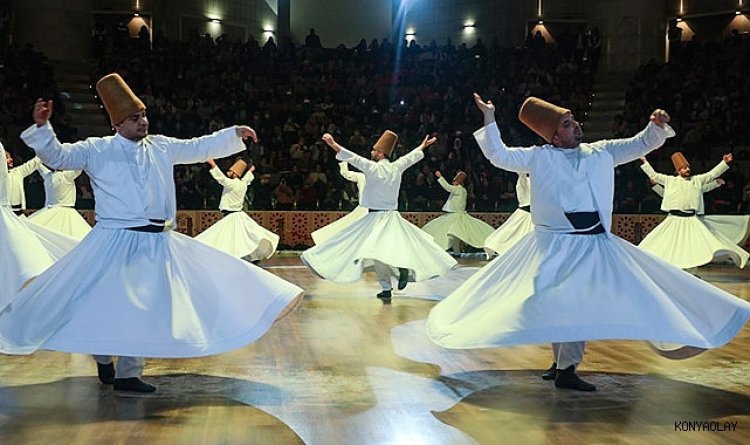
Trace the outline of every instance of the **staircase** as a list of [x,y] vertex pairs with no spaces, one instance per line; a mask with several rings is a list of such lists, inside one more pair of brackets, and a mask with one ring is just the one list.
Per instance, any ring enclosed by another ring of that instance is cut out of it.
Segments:
[[625,93],[628,85],[635,75],[635,71],[619,71],[615,72],[598,72],[596,78],[594,88],[594,94],[591,108],[587,114],[587,119],[584,126],[584,140],[588,142],[612,138],[611,126],[614,116],[623,112],[625,103]]
[[55,65],[56,71],[56,83],[64,102],[66,111],[71,117],[71,124],[77,128],[78,136],[84,138],[91,136],[103,136],[112,134],[111,126],[96,93],[87,70],[85,63],[58,63]]

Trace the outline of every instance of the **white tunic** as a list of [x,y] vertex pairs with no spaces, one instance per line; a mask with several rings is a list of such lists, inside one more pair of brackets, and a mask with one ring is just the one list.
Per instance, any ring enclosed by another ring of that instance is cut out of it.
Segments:
[[39,210],[29,216],[29,221],[56,231],[80,241],[90,232],[91,227],[75,209],[76,194],[75,179],[81,174],[81,170],[67,171],[51,171],[43,165],[39,165],[38,170],[44,181],[45,193],[45,208]]
[[368,214],[334,235],[329,239],[305,251],[301,258],[305,264],[321,277],[332,281],[345,283],[358,280],[365,271],[374,265],[375,260],[395,268],[408,268],[410,281],[420,281],[443,275],[456,264],[455,260],[433,241],[432,237],[404,219],[396,210],[402,173],[424,157],[422,150],[418,148],[393,162],[384,159],[378,162],[371,161],[342,148],[336,158],[347,162],[357,167],[365,176],[365,186],[360,205],[371,210]]
[[359,205],[349,213],[343,217],[311,233],[311,236],[315,244],[321,244],[363,217],[369,213],[368,209],[361,205],[363,195],[365,188],[366,179],[364,174],[360,172],[353,172],[349,170],[346,162],[339,162],[340,174],[349,181],[356,183],[358,191],[358,199]]
[[36,157],[29,161],[8,171],[9,203],[13,210],[26,210],[26,199],[24,187],[24,179],[35,171],[40,164],[40,160]]
[[232,212],[195,237],[196,240],[229,254],[238,258],[246,258],[251,261],[268,259],[275,253],[280,237],[259,225],[246,213],[242,209],[247,189],[254,179],[254,175],[249,171],[241,178],[228,178],[217,166],[210,170],[211,175],[224,187],[219,207],[220,210]]
[[488,259],[494,255],[502,255],[534,228],[529,209],[530,205],[530,180],[527,173],[521,172],[518,177],[516,185],[516,193],[519,206],[501,226],[486,238],[484,245],[484,249]]
[[[430,312],[427,323],[428,334],[433,341],[448,348],[472,348],[548,342],[575,342],[596,339],[641,339],[659,343],[658,348],[671,352],[683,345],[698,348],[711,348],[723,345],[738,333],[750,315],[750,304],[648,254],[610,233],[614,177],[614,166],[632,161],[659,147],[673,132],[650,123],[646,129],[633,138],[585,144],[569,151],[577,154],[573,164],[563,150],[551,147],[509,148],[503,143],[496,125],[489,125],[477,131],[475,137],[486,157],[501,169],[531,173],[532,215],[536,229],[470,278]],[[579,235],[565,216],[570,200],[560,196],[570,192],[571,177],[582,178],[607,231],[593,235]]]
[[651,179],[664,187],[663,197],[661,210],[668,212],[671,210],[677,210],[685,212],[702,210],[703,206],[703,198],[704,188],[710,187],[721,174],[728,170],[728,165],[723,161],[710,171],[706,173],[685,178],[679,176],[670,176],[656,172],[648,162],[642,163],[641,168],[647,175]]
[[664,187],[661,209],[667,211],[695,212],[694,216],[680,216],[671,214],[657,226],[640,242],[639,247],[676,266],[685,269],[702,266],[716,259],[729,258],[739,267],[743,268],[750,257],[749,253],[718,231],[710,230],[699,216],[704,213],[703,194],[705,190],[715,186],[717,178],[728,169],[728,165],[722,161],[710,172],[685,178],[678,176],[670,176],[658,173],[646,162],[641,165],[642,170],[654,181]]
[[279,316],[287,312],[301,296],[302,289],[270,273],[171,230],[153,233],[125,229],[149,225],[149,219],[173,220],[176,212],[173,173],[173,164],[204,162],[208,159],[228,156],[245,148],[232,127],[201,138],[180,140],[163,136],[150,136],[137,143],[118,135],[101,138],[91,138],[72,144],[60,144],[49,125],[38,127],[34,125],[22,133],[23,140],[35,150],[45,164],[58,169],[82,169],[90,176],[96,199],[97,224],[78,246],[39,276],[0,311],[0,353],[24,354],[43,349],[102,355],[161,357],[190,357],[214,354],[241,347],[263,335]]
[[488,236],[493,232],[493,228],[483,221],[473,217],[466,212],[467,191],[463,186],[450,184],[441,176],[437,181],[442,188],[450,193],[449,197],[442,209],[446,214],[428,222],[422,229],[427,233],[433,236],[435,242],[445,250],[452,247],[454,251],[458,251],[458,240],[474,247],[479,247],[483,246]]
[[243,206],[248,187],[254,179],[253,173],[249,171],[241,178],[229,178],[216,166],[210,169],[210,174],[223,188],[219,206],[219,210],[232,211],[241,211]]
[[[29,223],[26,219],[17,217],[10,209],[9,202],[9,176],[6,163],[2,162],[0,166],[0,308],[5,306],[27,282],[41,273],[75,246],[76,241]],[[0,158],[5,159],[5,151],[3,146],[0,142]]]

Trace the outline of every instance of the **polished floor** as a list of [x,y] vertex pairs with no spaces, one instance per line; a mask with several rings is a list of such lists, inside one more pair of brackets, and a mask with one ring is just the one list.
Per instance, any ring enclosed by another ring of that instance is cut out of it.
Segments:
[[[320,280],[303,267],[295,255],[278,255],[264,265],[271,271],[302,286],[308,292],[300,307],[253,345],[225,354],[195,360],[147,360],[146,379],[160,388],[152,397],[125,397],[98,383],[93,362],[88,356],[43,351],[30,356],[0,356],[0,444],[474,444],[617,444],[750,443],[750,326],[728,345],[684,361],[670,361],[656,355],[642,342],[590,342],[580,372],[600,389],[593,394],[558,390],[538,377],[550,364],[550,347],[545,345],[465,351],[444,350],[431,344],[424,334],[424,320],[435,303],[429,299],[430,288],[410,285],[386,307],[373,297],[378,288],[373,276],[355,285],[338,285]],[[746,300],[750,300],[750,270],[741,271],[728,265],[713,265],[692,271],[702,278]],[[478,259],[461,260],[462,266],[483,266]]]

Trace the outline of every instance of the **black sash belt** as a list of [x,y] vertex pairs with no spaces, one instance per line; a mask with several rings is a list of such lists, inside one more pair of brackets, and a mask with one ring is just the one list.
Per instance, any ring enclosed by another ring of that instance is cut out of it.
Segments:
[[370,213],[371,212],[382,212],[395,211],[395,209],[368,209]]
[[221,211],[223,217],[233,213],[240,212],[240,210],[220,210],[220,213]]
[[686,212],[678,210],[670,210],[668,213],[671,215],[682,217],[688,217],[695,216],[696,213],[695,210],[691,210]]
[[579,229],[591,228],[589,230],[578,232],[570,232],[570,234],[581,235],[591,235],[605,233],[605,230],[601,223],[598,212],[575,212],[571,213],[565,213],[565,215],[574,228]]
[[530,212],[530,205],[526,205],[528,206],[519,206],[518,209],[523,211],[531,213]]
[[24,211],[20,203],[17,205],[11,205],[11,209],[14,214],[18,216],[20,216],[24,214]]
[[132,227],[126,228],[126,230],[140,232],[152,233],[156,233],[163,232],[165,228],[165,220],[157,219],[149,219],[151,224],[146,225],[142,226]]

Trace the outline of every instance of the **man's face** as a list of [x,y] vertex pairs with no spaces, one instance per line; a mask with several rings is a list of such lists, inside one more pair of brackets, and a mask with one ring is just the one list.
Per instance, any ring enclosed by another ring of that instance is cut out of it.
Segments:
[[580,125],[571,114],[567,114],[563,119],[551,141],[554,146],[561,148],[575,148],[582,142],[583,134]]
[[233,170],[228,170],[226,174],[227,177],[231,179],[233,179],[237,177],[237,176]]
[[126,120],[119,124],[115,125],[116,131],[124,137],[134,141],[138,141],[148,135],[148,131],[149,123],[146,114],[146,110],[135,113],[126,119]]
[[372,160],[377,162],[380,160],[384,159],[385,157],[383,153],[377,150],[373,149],[372,151],[371,149],[371,158]]
[[12,168],[14,164],[12,156],[6,151],[5,153],[6,163],[6,164],[8,168]]
[[691,175],[691,171],[689,166],[684,166],[677,170],[679,176],[685,178],[689,178]]

